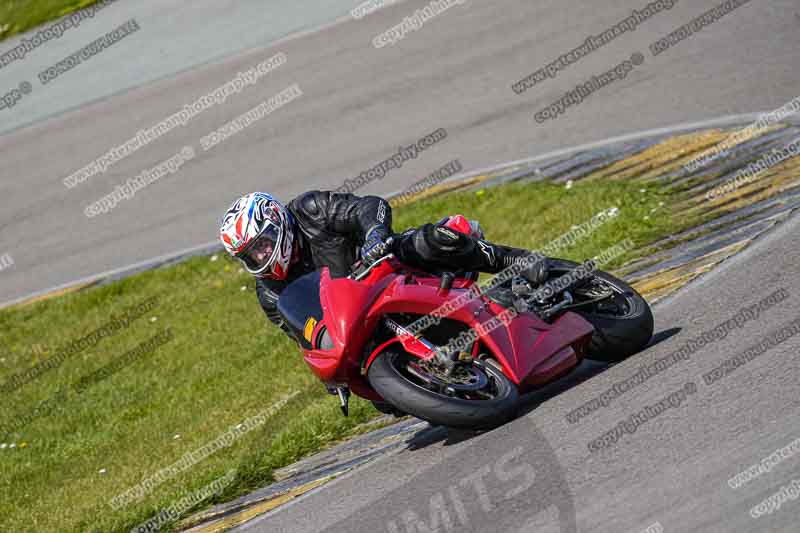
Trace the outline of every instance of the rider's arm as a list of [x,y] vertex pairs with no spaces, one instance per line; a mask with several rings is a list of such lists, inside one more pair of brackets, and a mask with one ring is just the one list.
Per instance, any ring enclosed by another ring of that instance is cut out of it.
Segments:
[[351,235],[363,243],[369,232],[376,231],[387,236],[391,233],[392,212],[389,203],[377,196],[365,196],[361,197],[347,193],[312,191],[303,195],[298,200],[305,215],[309,216],[325,227],[328,232]]
[[[333,216],[331,221],[334,227],[340,227],[346,231],[356,231],[363,242],[369,233],[378,230],[384,238],[392,233],[391,227],[392,217],[391,206],[382,198],[375,196],[368,196],[360,197],[350,194],[332,193],[331,200],[334,207],[331,211]],[[345,206],[340,208],[337,206]]]
[[289,333],[289,330],[281,316],[277,308],[277,304],[280,291],[285,287],[286,283],[282,282],[257,278],[256,281],[256,291],[259,302],[267,317],[270,321],[282,329],[284,332]]

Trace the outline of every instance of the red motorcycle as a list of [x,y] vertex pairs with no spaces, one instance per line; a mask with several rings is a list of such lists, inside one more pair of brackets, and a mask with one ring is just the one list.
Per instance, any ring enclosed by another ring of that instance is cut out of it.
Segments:
[[403,265],[390,253],[390,241],[386,241],[383,255],[371,264],[357,263],[348,278],[332,278],[327,268],[300,277],[283,290],[277,306],[304,353],[305,361],[333,395],[338,394],[346,417],[350,392],[372,401],[382,412],[407,413],[437,425],[476,429],[497,426],[514,415],[520,396],[570,373],[585,357],[611,362],[621,360],[647,346],[653,331],[653,317],[648,304],[633,288],[613,276],[593,269],[591,264],[582,265],[564,260],[548,259],[548,282],[534,287],[524,276],[509,270],[494,277],[488,289],[478,288],[476,273],[425,272]]

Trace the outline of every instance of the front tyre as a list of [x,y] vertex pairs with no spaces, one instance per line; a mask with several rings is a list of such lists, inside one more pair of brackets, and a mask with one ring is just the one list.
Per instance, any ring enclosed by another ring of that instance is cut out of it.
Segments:
[[372,387],[387,401],[400,410],[436,425],[466,429],[486,429],[500,425],[513,416],[518,399],[517,387],[495,365],[477,360],[463,368],[449,385],[424,366],[420,360],[408,354],[398,346],[389,346],[375,358],[369,370],[368,379]]

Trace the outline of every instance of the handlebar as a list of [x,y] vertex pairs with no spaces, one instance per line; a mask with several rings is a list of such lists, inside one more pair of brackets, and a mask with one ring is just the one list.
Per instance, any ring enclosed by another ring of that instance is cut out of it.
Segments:
[[357,280],[363,277],[372,267],[390,254],[391,247],[394,241],[394,236],[389,236],[385,241],[375,246],[374,250],[375,250],[374,258],[371,262],[366,262],[362,260],[357,261],[351,268],[352,273],[349,277]]
[[374,263],[381,258],[387,255],[389,251],[394,240],[394,236],[389,236],[385,241],[375,246],[375,258],[370,264]]

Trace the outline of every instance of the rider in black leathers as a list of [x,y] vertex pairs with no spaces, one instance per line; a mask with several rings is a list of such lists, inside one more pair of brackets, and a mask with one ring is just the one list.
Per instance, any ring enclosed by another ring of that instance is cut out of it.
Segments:
[[[288,231],[294,232],[294,255],[284,279],[272,279],[268,276],[256,276],[256,289],[259,301],[269,320],[288,332],[277,309],[277,300],[282,289],[295,279],[326,265],[334,277],[346,276],[357,259],[367,257],[372,249],[392,234],[392,211],[387,201],[375,196],[360,197],[352,194],[317,191],[309,191],[292,200],[286,207],[291,214]],[[528,251],[495,244],[451,230],[439,224],[426,224],[395,236],[391,251],[404,263],[416,268],[495,273],[529,256]],[[546,274],[544,261],[540,261],[527,275],[534,283],[543,280]]]

